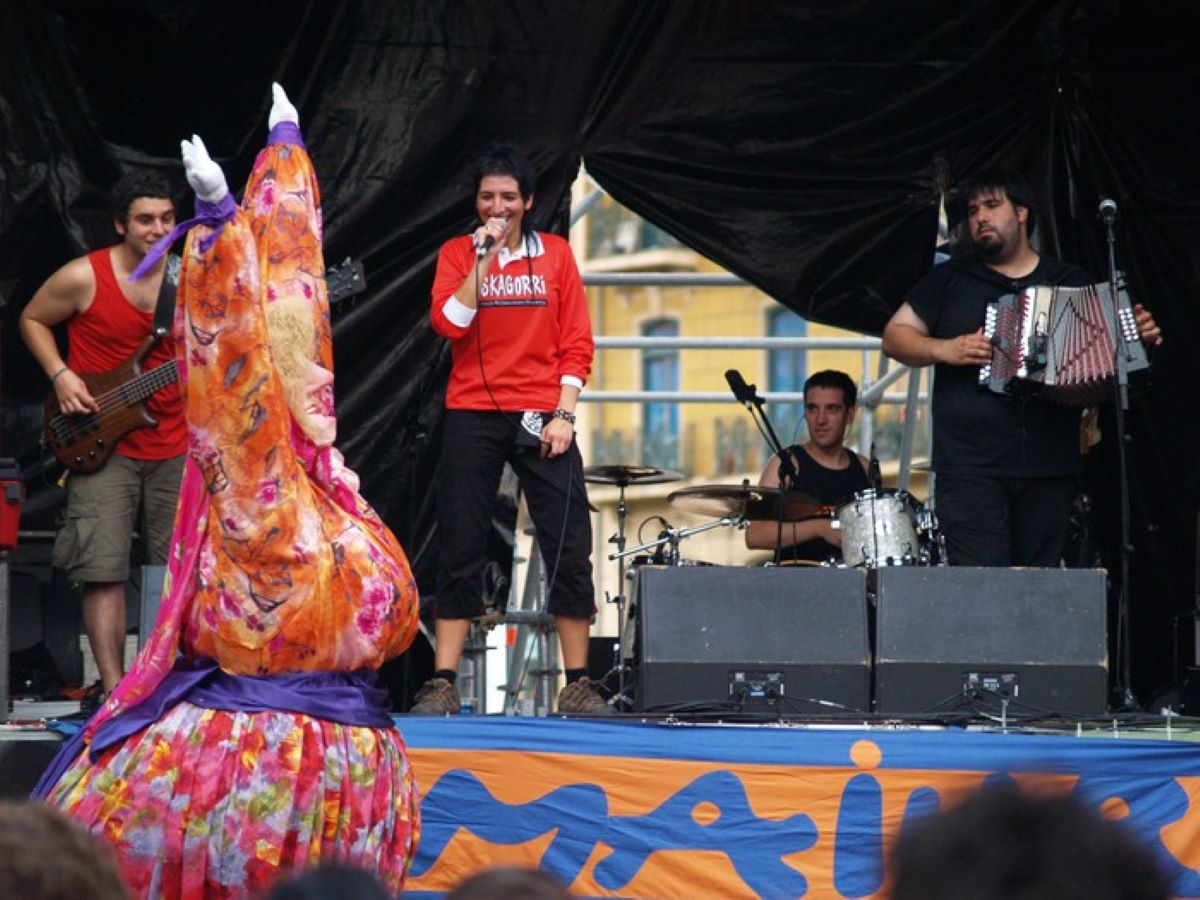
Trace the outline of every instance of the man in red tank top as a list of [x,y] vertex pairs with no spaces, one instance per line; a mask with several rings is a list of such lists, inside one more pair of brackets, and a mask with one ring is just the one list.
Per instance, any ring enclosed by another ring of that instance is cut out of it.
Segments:
[[[114,225],[121,242],[70,261],[52,275],[38,290],[20,314],[20,331],[25,342],[48,376],[64,414],[99,412],[100,408],[79,374],[105,372],[129,359],[151,333],[167,257],[136,283],[129,276],[154,244],[166,238],[175,224],[175,207],[169,182],[155,172],[134,172],[123,177],[113,188]],[[166,561],[186,446],[186,426],[178,384],[170,384],[151,397],[147,405],[159,426],[133,430],[120,440],[105,467],[89,475],[72,474],[68,483],[66,521],[55,542],[53,561],[82,586],[83,619],[104,691],[111,691],[124,672],[125,594],[133,532],[141,510],[149,563]],[[146,359],[146,369],[175,358],[174,341],[169,338],[160,342]],[[52,329],[65,322],[70,350],[64,360]]]

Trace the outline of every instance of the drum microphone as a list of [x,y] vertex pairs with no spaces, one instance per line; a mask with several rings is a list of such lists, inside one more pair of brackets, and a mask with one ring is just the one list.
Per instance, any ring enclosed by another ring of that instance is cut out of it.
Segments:
[[1111,197],[1105,197],[1099,202],[1098,211],[1100,216],[1105,225],[1112,225],[1116,217],[1118,209],[1117,203]]
[[868,479],[874,489],[879,490],[882,486],[882,480],[880,464],[875,452],[875,446],[872,441],[868,470]]
[[758,399],[755,386],[747,384],[738,370],[730,369],[725,372],[725,378],[735,397],[739,402],[748,407]]

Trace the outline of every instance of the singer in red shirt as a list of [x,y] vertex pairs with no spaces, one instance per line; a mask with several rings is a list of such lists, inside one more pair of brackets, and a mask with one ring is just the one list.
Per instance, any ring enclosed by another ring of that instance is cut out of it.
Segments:
[[594,346],[584,291],[568,242],[556,235],[532,230],[525,218],[534,201],[535,174],[529,161],[512,147],[495,147],[477,161],[475,207],[480,224],[473,233],[449,240],[440,250],[432,294],[431,323],[436,332],[452,342],[452,370],[446,396],[447,410],[439,470],[438,528],[440,560],[435,606],[435,676],[419,690],[411,714],[457,714],[461,701],[454,681],[471,618],[481,615],[486,546],[504,463],[511,463],[527,501],[547,571],[548,603],[560,640],[567,683],[558,697],[558,712],[600,716],[612,711],[586,673],[590,619],[594,611],[591,560],[591,526],[581,458],[574,432],[576,403],[590,373]]

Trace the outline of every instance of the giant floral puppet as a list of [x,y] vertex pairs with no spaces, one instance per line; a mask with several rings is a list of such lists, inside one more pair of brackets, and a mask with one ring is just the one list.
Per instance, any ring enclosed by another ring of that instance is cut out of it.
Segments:
[[[282,871],[331,859],[363,866],[399,893],[419,835],[418,797],[405,748],[373,671],[409,646],[416,630],[417,593],[408,563],[394,536],[358,493],[358,480],[334,448],[332,344],[324,271],[318,186],[292,103],[275,84],[268,145],[258,156],[239,208],[199,136],[181,144],[187,179],[197,194],[196,217],[176,229],[187,232],[175,322],[189,430],[189,451],[160,611],[154,635],[110,698],[44,775],[34,794],[64,809],[115,846],[124,877],[139,896],[241,897],[259,892]],[[173,237],[154,248],[163,253]]]

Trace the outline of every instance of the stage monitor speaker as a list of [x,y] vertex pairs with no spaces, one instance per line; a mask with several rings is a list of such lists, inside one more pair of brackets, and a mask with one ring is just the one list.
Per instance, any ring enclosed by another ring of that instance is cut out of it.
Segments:
[[875,684],[875,711],[890,714],[965,711],[974,703],[995,713],[1007,697],[1009,715],[1039,714],[1096,715],[1106,712],[1107,676],[1106,573],[1100,569],[1016,569],[957,567],[888,567],[877,570],[877,618]]
[[157,617],[165,575],[165,565],[142,565],[141,571],[138,641],[138,651],[144,647],[154,627]]
[[841,707],[863,712],[870,707],[870,662],[865,577],[861,570],[811,567],[788,567],[644,566],[637,570],[638,662],[636,705],[640,711],[705,711],[732,701],[743,709],[770,709],[782,715],[813,715]]

